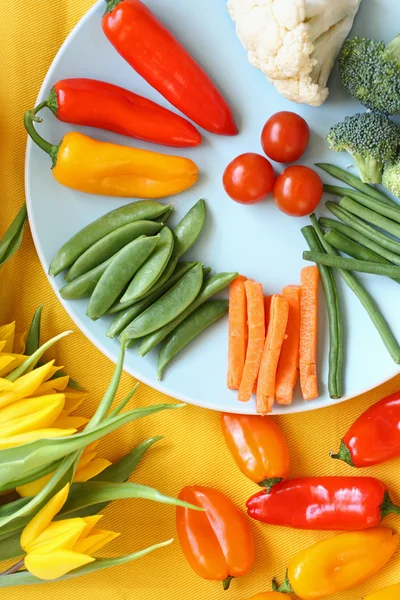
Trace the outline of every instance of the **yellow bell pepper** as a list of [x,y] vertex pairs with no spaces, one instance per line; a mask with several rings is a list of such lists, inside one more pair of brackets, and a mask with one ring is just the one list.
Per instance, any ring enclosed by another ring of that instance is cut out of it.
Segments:
[[286,581],[276,590],[285,593],[293,593],[303,600],[321,600],[333,594],[352,588],[377,573],[389,560],[397,549],[399,542],[399,537],[389,528],[379,527],[359,532],[348,532],[323,540],[300,552],[289,562]]
[[111,196],[139,198],[162,198],[177,194],[193,186],[198,178],[198,167],[192,160],[182,157],[172,156],[135,148],[99,141],[77,132],[71,132],[66,134],[59,145],[52,145],[41,137],[34,128],[33,121],[41,121],[32,110],[25,113],[25,127],[32,140],[52,158],[53,164],[52,173],[58,182],[70,188],[92,194]]
[[94,554],[120,534],[96,528],[97,523],[101,519],[101,515],[82,518],[74,518],[53,522],[54,518],[64,505],[68,497],[69,489],[69,483],[57,493],[35,516],[25,528],[21,534],[20,544],[26,555],[24,561],[26,569],[35,576],[44,580],[53,580],[63,576],[73,570],[95,561]]
[[374,592],[366,596],[364,600],[400,600],[400,583],[394,585]]

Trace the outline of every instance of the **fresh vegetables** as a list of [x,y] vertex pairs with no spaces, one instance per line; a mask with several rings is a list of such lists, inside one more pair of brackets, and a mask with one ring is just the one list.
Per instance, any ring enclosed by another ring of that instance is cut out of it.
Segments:
[[244,368],[241,382],[239,388],[238,399],[243,402],[247,402],[252,396],[254,387],[256,383],[260,367],[265,343],[265,316],[264,297],[261,284],[251,280],[247,280],[244,284],[246,295],[248,326],[248,342]]
[[306,121],[300,116],[295,113],[287,111],[281,111],[271,116],[266,123],[263,129],[261,139],[262,146],[265,153],[269,158],[277,162],[286,163],[290,163],[299,159],[304,153],[309,143],[310,137],[310,130]]
[[387,264],[377,263],[369,261],[328,255],[323,252],[304,251],[303,254],[304,261],[305,260],[332,267],[351,271],[355,271],[386,276],[393,278],[400,278],[400,267],[394,266]]
[[245,285],[246,278],[240,275],[230,284],[229,307],[229,336],[228,359],[228,372],[227,385],[230,390],[239,390],[240,384],[242,379],[246,356],[248,341],[247,314],[247,303]]
[[265,523],[301,529],[320,530],[363,530],[377,526],[388,514],[400,514],[400,509],[391,502],[386,486],[380,480],[369,477],[313,477],[279,482],[270,489],[253,495],[246,503],[249,516]]
[[351,96],[360,102],[369,109],[388,115],[400,114],[400,33],[386,46],[384,42],[380,42],[370,39],[356,37],[345,42],[339,57],[339,70],[342,83]]
[[67,123],[98,128],[154,143],[174,147],[187,147],[198,146],[201,142],[201,135],[189,121],[150,100],[117,86],[98,80],[83,78],[59,80],[52,88],[48,98],[40,106],[49,108],[59,120]]
[[317,398],[319,394],[318,390],[317,367],[317,345],[318,339],[317,335],[318,327],[318,294],[319,272],[317,267],[304,267],[301,272],[300,326],[299,368],[300,378],[300,384],[304,400],[313,400]]
[[361,179],[364,183],[381,183],[384,164],[395,160],[400,142],[400,129],[385,116],[375,113],[359,113],[348,118],[332,127],[328,134],[327,138],[330,148],[338,152],[347,151],[352,157],[359,172]]
[[395,600],[398,598],[400,591],[400,583],[399,583],[392,586],[384,588],[367,595],[364,600]]
[[269,490],[275,485],[290,475],[290,456],[288,447],[280,430],[272,418],[267,417],[244,415],[237,415],[221,413],[220,419],[221,427],[227,447],[240,471],[253,482]]
[[398,154],[396,159],[394,162],[385,164],[382,179],[382,184],[391,192],[396,196],[400,198],[400,154]]
[[354,587],[375,574],[387,563],[397,549],[399,542],[398,536],[389,528],[378,527],[367,531],[344,533],[321,541],[300,552],[289,562],[287,576],[283,584],[279,588],[274,580],[274,589],[283,593],[293,593],[303,600],[323,600],[328,596]]
[[279,175],[274,186],[273,193],[274,199],[276,204],[281,211],[291,216],[304,216],[313,212],[318,205],[322,197],[323,189],[321,180],[317,173],[308,167],[302,166],[290,166],[283,173]]
[[139,0],[106,0],[106,10],[102,22],[103,30],[107,38],[122,57],[153,87],[178,109],[200,126],[213,133],[223,135],[235,135],[237,130],[230,108],[209,77],[178,41],[155,16],[146,5]]
[[179,495],[180,500],[195,506],[203,508],[205,512],[197,512],[181,507],[176,509],[177,531],[183,552],[192,569],[201,577],[208,580],[221,581],[225,590],[229,588],[232,579],[247,575],[253,567],[254,557],[254,550],[251,532],[245,517],[228,498],[221,493],[211,488],[200,486],[190,486],[183,489]]
[[340,0],[333,4],[328,0],[316,3],[312,0],[289,0],[282,5],[274,0],[266,0],[256,3],[252,0],[228,0],[228,10],[236,26],[236,32],[243,46],[248,52],[248,57],[251,64],[262,71],[281,94],[294,102],[318,106],[326,100],[329,92],[327,82],[338,53],[351,28],[361,0]]
[[358,468],[363,468],[382,463],[400,456],[400,393],[394,393],[371,406],[354,422],[342,440],[339,452],[331,455],[333,458],[343,460],[351,466]]
[[226,168],[223,177],[223,184],[226,192],[232,199],[240,203],[247,204],[252,204],[257,203],[265,199],[271,193],[275,180],[275,174],[272,166],[266,158],[256,153],[246,153],[235,158]]
[[58,182],[73,189],[92,194],[123,197],[162,198],[182,192],[195,184],[198,178],[198,166],[188,158],[165,155],[149,151],[99,141],[77,132],[68,132],[57,146],[43,139],[34,127],[34,122],[42,121],[35,114],[42,106],[38,106],[35,110],[26,112],[24,121],[26,130],[32,139],[52,159],[52,174]]
[[[300,333],[300,306],[301,290],[300,286],[289,285],[282,289],[282,298],[287,301],[289,310],[286,330],[286,334],[283,339],[282,348],[276,373],[276,401],[280,404],[290,405],[292,401],[293,394],[299,375],[299,355]],[[270,314],[270,306],[267,313]]]

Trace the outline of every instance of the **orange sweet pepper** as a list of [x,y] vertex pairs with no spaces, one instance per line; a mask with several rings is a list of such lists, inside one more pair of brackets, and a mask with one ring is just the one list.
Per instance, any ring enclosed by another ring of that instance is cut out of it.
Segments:
[[51,157],[53,165],[52,169],[53,175],[58,182],[70,188],[92,194],[111,196],[139,198],[161,198],[180,193],[195,184],[198,178],[198,167],[192,160],[182,157],[172,156],[135,148],[99,141],[77,132],[71,132],[66,134],[59,145],[54,145],[41,138],[33,124],[42,120],[34,115],[41,108],[40,104],[35,110],[26,112],[24,121],[26,130],[34,142]]

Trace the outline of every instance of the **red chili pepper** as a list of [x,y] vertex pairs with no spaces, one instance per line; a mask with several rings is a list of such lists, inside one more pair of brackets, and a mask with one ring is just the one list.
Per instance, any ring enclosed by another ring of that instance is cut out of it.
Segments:
[[223,135],[235,135],[237,130],[230,107],[209,77],[171,33],[140,0],[106,0],[107,8],[102,22],[105,35],[119,53],[151,86],[157,90],[172,104],[201,127],[213,133]]
[[374,478],[366,477],[325,477],[323,478],[308,478],[289,480],[275,485],[269,493],[265,491],[258,493],[250,498],[246,504],[249,516],[257,520],[270,524],[290,527],[299,529],[322,530],[348,530],[352,531],[368,529],[377,526],[388,514],[400,514],[400,509],[391,502],[386,486],[380,481]]
[[400,456],[400,392],[396,392],[373,405],[362,414],[353,424],[342,440],[338,454],[331,454],[332,458],[341,460],[354,467],[361,468],[383,463]]
[[102,81],[78,78],[61,80],[54,85],[47,100],[42,103],[39,107],[48,107],[60,121],[85,126],[109,130],[119,134],[163,145],[177,147],[185,147],[198,146],[201,142],[201,135],[191,123],[182,117],[141,96],[117,86]]

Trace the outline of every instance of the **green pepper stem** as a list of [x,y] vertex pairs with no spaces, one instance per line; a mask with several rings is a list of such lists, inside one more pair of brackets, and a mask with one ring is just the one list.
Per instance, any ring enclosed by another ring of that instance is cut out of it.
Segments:
[[24,118],[24,122],[25,128],[28,134],[31,138],[42,150],[48,154],[52,160],[52,167],[55,167],[57,162],[57,157],[60,145],[54,145],[48,142],[42,138],[36,130],[34,126],[34,122],[41,122],[42,120],[35,116],[38,111],[45,106],[47,106],[46,102],[45,102],[38,105],[34,110],[30,110],[25,113]]
[[230,588],[231,581],[235,578],[232,576],[228,576],[225,580],[224,579],[222,583],[223,585],[223,590],[226,591]]
[[381,516],[381,520],[382,520],[386,517],[391,514],[400,514],[400,507],[394,504],[391,500],[388,492],[385,492],[384,499],[382,504],[380,508]]
[[267,478],[262,481],[257,483],[259,486],[266,489],[267,492],[269,493],[273,487],[283,481],[283,478]]
[[353,467],[355,466],[352,459],[350,451],[342,440],[341,443],[340,448],[338,453],[336,454],[332,452],[330,453],[330,457],[333,459],[342,460],[340,461],[346,462],[349,466]]
[[106,14],[112,12],[117,5],[121,2],[123,2],[123,0],[105,0],[106,2],[106,9],[104,14]]
[[279,587],[276,578],[273,579],[272,584],[272,588],[274,592],[278,592],[284,594],[293,594],[295,593],[290,583],[288,575],[288,571],[287,569],[284,582]]

